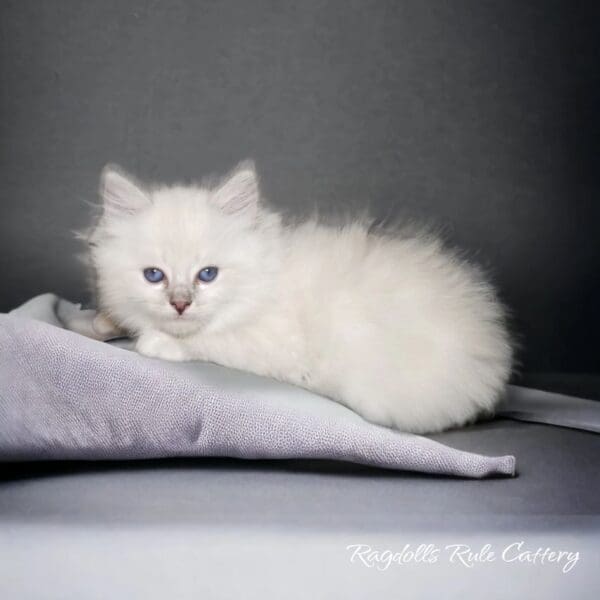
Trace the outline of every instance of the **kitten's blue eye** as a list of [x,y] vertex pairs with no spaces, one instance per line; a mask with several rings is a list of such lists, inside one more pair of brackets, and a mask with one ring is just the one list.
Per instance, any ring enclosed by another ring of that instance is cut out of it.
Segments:
[[198,273],[198,277],[201,281],[206,282],[212,282],[217,276],[218,272],[218,268],[213,266],[208,267],[204,268]]
[[144,269],[143,273],[146,280],[152,283],[157,283],[163,280],[165,276],[161,270],[157,268],[152,267]]

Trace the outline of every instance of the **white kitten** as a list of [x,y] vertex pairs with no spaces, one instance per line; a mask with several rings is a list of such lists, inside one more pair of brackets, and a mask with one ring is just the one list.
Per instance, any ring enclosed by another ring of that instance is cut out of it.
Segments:
[[101,313],[136,338],[139,353],[171,360],[205,360],[294,383],[339,401],[375,423],[415,432],[432,432],[467,423],[483,412],[491,412],[510,374],[512,354],[501,305],[478,270],[444,250],[438,240],[424,233],[395,235],[370,231],[367,223],[355,222],[334,228],[311,220],[300,225],[283,225],[279,216],[261,204],[256,174],[251,163],[243,163],[225,179],[212,185],[159,187],[147,190],[115,168],[108,166],[102,176],[103,215],[90,236],[90,253],[97,276],[98,303]]

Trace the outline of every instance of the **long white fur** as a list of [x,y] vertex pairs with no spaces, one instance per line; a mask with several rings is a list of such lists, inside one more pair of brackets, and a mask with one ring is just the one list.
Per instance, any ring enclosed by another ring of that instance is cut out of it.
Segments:
[[[213,184],[193,186],[166,186],[147,189],[113,166],[104,169],[101,189],[104,211],[89,239],[92,263],[95,268],[99,307],[104,317],[137,338],[138,352],[171,360],[206,360],[297,384],[341,402],[372,422],[412,432],[433,432],[464,424],[493,409],[511,372],[512,353],[501,304],[479,270],[446,250],[437,238],[422,232],[390,234],[373,232],[363,220],[332,227],[312,219],[298,225],[284,225],[280,216],[261,202],[256,174],[251,163],[243,163],[225,179]],[[159,267],[168,277],[157,285],[145,281],[143,268]],[[198,281],[197,273],[206,266],[218,266],[219,274],[211,284]],[[180,316],[170,303],[174,295],[192,299],[189,308]]]

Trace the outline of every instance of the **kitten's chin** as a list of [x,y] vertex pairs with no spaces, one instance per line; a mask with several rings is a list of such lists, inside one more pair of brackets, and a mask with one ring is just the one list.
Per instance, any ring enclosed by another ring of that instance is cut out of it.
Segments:
[[184,317],[161,320],[156,323],[158,329],[168,334],[179,337],[185,337],[197,333],[202,327],[202,322]]

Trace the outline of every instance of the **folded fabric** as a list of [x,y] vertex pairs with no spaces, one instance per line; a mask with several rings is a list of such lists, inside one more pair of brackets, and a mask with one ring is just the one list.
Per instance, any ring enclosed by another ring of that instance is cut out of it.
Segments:
[[509,385],[505,397],[497,409],[497,416],[515,420],[552,425],[582,430],[596,433],[600,433],[600,402],[557,393]]
[[73,318],[88,318],[93,314],[48,293],[32,300],[9,315],[0,315],[0,461],[68,459],[134,459],[182,456],[223,456],[249,459],[268,458],[313,458],[342,460],[380,467],[468,477],[514,474],[515,460],[512,456],[488,457],[453,449],[424,437],[408,434],[371,424],[343,406],[295,386],[206,363],[172,363],[144,357],[116,345],[99,342],[60,327]]
[[[129,351],[131,340],[114,340],[111,345],[96,341],[64,329],[90,327],[95,314],[49,293],[32,299],[8,315],[0,315],[0,460],[101,459],[127,459],[178,456],[224,456],[244,458],[318,458],[343,460],[388,468],[473,477],[514,474],[514,457],[487,457],[453,449],[424,437],[407,434],[370,424],[343,406],[305,390],[275,381],[207,363],[172,363],[146,358]],[[516,386],[510,386],[497,414],[505,417],[600,432],[600,403]]]

